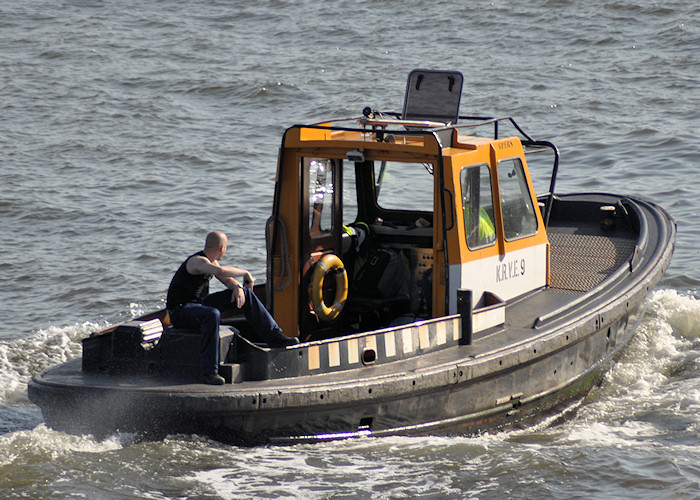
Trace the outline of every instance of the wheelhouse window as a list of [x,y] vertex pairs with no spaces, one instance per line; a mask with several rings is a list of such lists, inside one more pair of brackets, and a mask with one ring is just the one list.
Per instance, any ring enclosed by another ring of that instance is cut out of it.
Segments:
[[334,173],[336,169],[333,168],[334,162],[339,160],[324,159],[304,158],[304,165],[309,174],[309,220],[310,222],[309,233],[312,237],[326,235],[332,232],[334,216],[333,212],[334,208],[333,197],[335,186]]
[[498,168],[499,188],[501,199],[501,209],[502,213],[505,239],[509,241],[518,239],[533,235],[537,232],[537,220],[534,209],[535,206],[531,198],[522,163],[519,158],[498,161]]
[[408,162],[374,161],[374,176],[376,184],[377,204],[384,209],[393,210],[405,210],[433,212],[433,168],[432,164]]
[[467,246],[472,250],[492,245],[496,239],[496,234],[494,222],[493,199],[491,187],[491,175],[488,166],[484,165],[465,167],[461,172],[461,183],[463,215]]

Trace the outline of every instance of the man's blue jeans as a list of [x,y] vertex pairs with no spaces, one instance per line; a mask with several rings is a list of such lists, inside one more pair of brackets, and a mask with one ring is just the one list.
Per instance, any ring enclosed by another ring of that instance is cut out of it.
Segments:
[[[200,348],[201,370],[202,374],[218,373],[219,357],[219,328],[221,312],[228,310],[240,310],[231,301],[232,293],[231,289],[207,295],[202,304],[194,303],[187,303],[171,312],[171,322],[176,328],[201,329]],[[245,302],[242,311],[246,318],[256,332],[267,342],[283,333],[274,319],[254,293],[250,289],[244,288]]]

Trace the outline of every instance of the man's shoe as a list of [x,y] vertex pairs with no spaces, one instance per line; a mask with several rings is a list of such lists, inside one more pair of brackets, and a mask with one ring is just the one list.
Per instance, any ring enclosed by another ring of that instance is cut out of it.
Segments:
[[268,346],[272,348],[282,348],[299,344],[298,338],[294,337],[288,337],[280,333],[272,339],[267,342]]
[[225,383],[225,379],[223,377],[216,373],[209,373],[211,374],[207,374],[203,375],[203,379],[204,383],[212,385],[222,385]]

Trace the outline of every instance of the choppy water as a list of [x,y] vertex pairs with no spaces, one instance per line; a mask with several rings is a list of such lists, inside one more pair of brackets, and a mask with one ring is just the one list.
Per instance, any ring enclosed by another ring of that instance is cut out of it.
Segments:
[[[146,2],[0,0],[0,485],[1,497],[187,498],[287,497],[292,498],[593,498],[700,498],[700,250],[700,144],[700,7],[695,1],[622,0],[505,2],[391,1],[326,2],[269,0],[255,2],[166,0]],[[206,231],[221,227],[233,236],[227,258],[264,278],[265,258],[263,224],[269,214],[277,150],[283,129],[295,123],[360,113],[364,106],[400,110],[407,72],[416,67],[458,69],[465,74],[462,114],[513,115],[534,137],[554,141],[563,153],[558,191],[609,191],[646,196],[669,209],[680,225],[676,253],[666,277],[650,299],[649,311],[632,345],[601,386],[564,416],[524,430],[470,438],[388,438],[277,448],[240,449],[191,436],[174,436],[157,443],[138,443],[122,434],[101,442],[48,430],[26,396],[26,381],[39,369],[80,355],[80,340],[90,329],[161,306],[172,271],[184,255],[199,248]]]

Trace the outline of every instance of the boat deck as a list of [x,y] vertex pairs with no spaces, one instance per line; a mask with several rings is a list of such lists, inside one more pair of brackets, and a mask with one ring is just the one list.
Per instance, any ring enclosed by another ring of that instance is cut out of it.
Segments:
[[623,263],[631,258],[637,242],[635,235],[626,227],[618,228],[613,231],[602,230],[596,225],[553,226],[547,230],[550,243],[550,255],[551,287],[557,291],[572,293],[583,293],[595,287],[619,268]]

